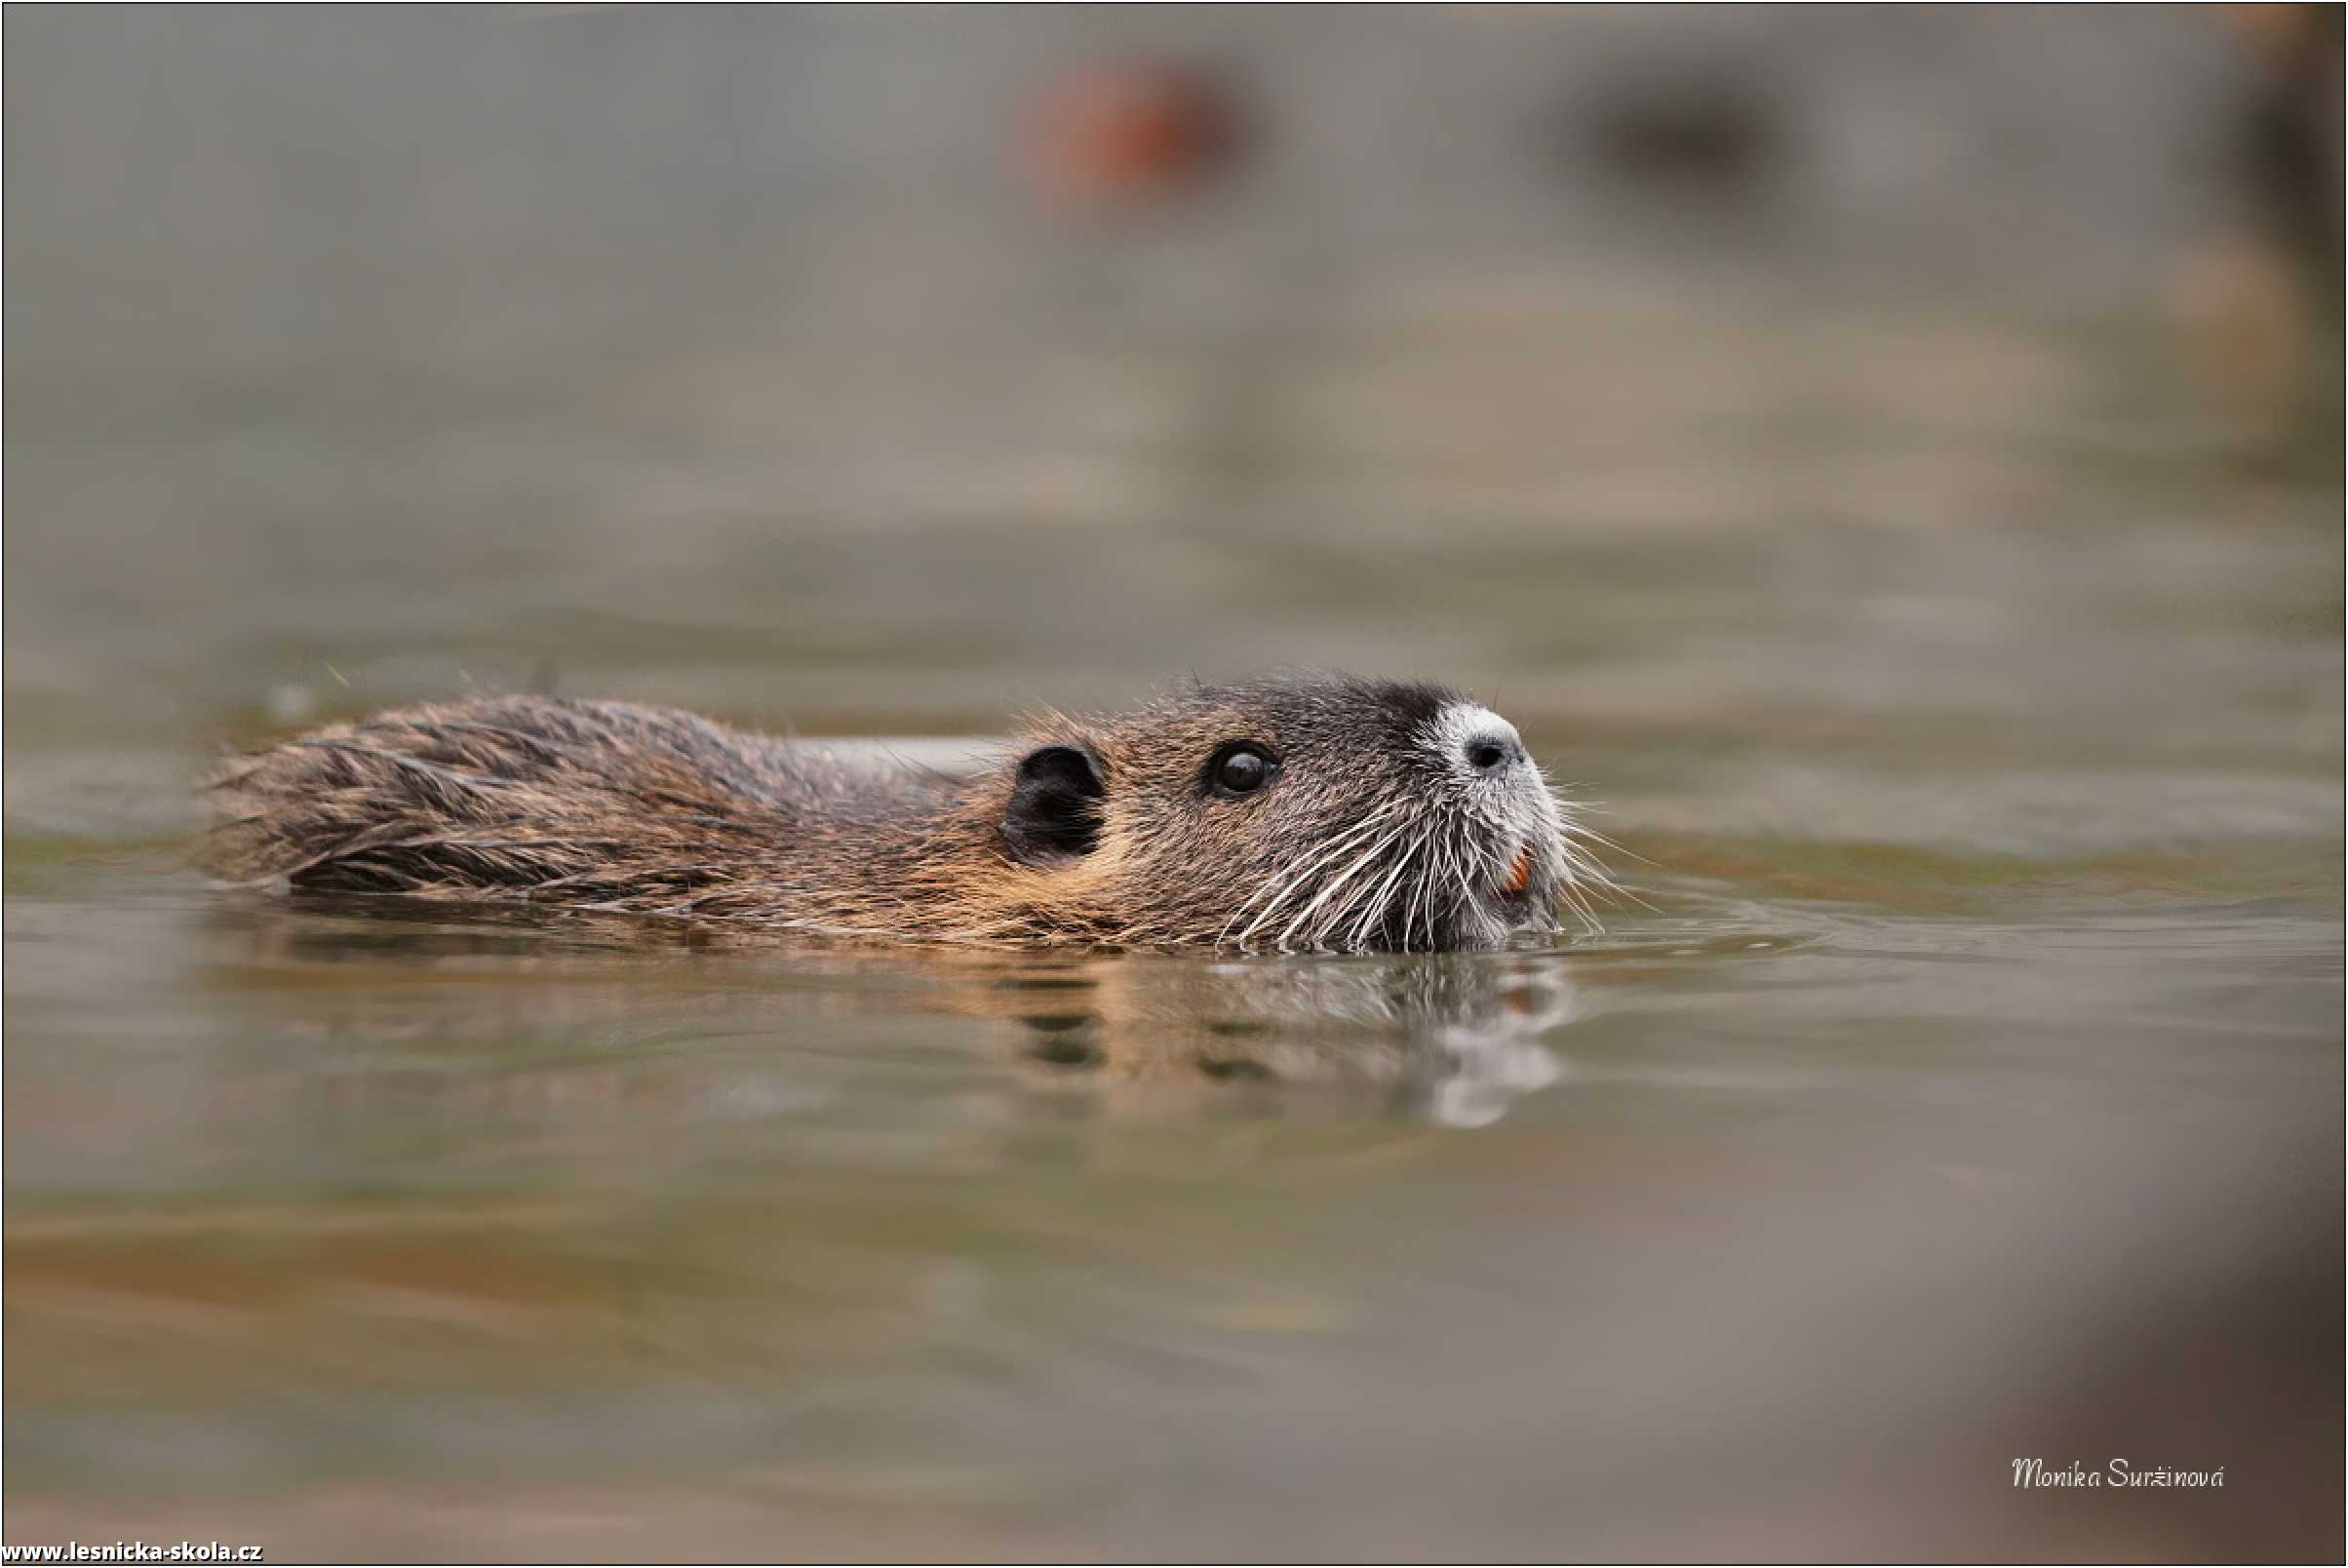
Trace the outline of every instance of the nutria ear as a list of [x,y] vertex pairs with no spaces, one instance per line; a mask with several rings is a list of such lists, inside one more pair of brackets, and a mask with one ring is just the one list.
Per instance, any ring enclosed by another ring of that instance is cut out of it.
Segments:
[[1099,827],[1098,801],[1105,795],[1097,761],[1086,750],[1065,745],[1047,745],[1031,752],[1020,761],[1001,831],[1005,845],[1013,858],[1031,865],[1051,865],[1087,854],[1096,846]]

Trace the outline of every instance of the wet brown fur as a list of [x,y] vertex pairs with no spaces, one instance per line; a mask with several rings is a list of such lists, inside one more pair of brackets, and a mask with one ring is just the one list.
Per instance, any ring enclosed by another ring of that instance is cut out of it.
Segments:
[[[520,695],[415,708],[326,729],[237,761],[208,784],[215,815],[201,856],[214,873],[238,883],[446,898],[496,898],[619,914],[731,921],[848,936],[998,944],[1199,944],[1231,939],[1234,911],[1315,843],[1383,807],[1398,823],[1422,809],[1409,776],[1363,764],[1401,743],[1407,714],[1451,693],[1332,677],[1175,693],[1119,720],[1045,719],[998,763],[966,780],[834,757],[819,743],[747,734],[672,709]],[[1074,747],[1091,760],[1105,785],[1090,852],[1023,857],[1005,836],[1021,758],[1048,745]],[[1288,803],[1269,813],[1207,801],[1200,770],[1219,745],[1265,735],[1290,750]],[[1448,946],[1430,904],[1425,929],[1323,945]]]

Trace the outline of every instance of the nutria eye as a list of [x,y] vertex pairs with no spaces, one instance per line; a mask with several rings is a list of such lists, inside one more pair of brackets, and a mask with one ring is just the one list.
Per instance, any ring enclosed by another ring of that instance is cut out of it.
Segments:
[[1209,776],[1216,791],[1224,796],[1236,797],[1250,795],[1264,788],[1272,780],[1277,764],[1266,751],[1252,744],[1242,743],[1224,748],[1210,764]]

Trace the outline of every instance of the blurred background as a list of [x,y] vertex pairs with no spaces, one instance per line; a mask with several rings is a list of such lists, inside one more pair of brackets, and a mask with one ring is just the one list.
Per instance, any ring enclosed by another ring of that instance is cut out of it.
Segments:
[[[2340,1542],[2341,10],[2309,6],[2051,9],[8,9],[6,15],[7,1539],[255,1540],[282,1556],[1712,1554],[2337,1555]],[[1589,798],[1640,894],[1591,942],[1479,960],[1267,965],[710,951],[666,936],[226,899],[184,869],[195,780],[222,750],[397,702],[521,687],[678,703],[749,725],[896,737],[1000,733],[1024,708],[1125,704],[1166,681],[1291,663],[1442,678],[1493,701]],[[2012,1461],[2229,1469],[2221,1490],[2019,1494]],[[1329,1067],[1291,1084],[1152,1072],[1235,1024]]]

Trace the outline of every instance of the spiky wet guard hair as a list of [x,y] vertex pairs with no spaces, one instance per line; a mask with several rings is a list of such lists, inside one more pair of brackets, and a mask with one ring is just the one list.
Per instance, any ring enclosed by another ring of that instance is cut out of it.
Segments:
[[[687,714],[626,704],[515,696],[411,709],[330,728],[237,761],[208,785],[215,815],[202,856],[215,873],[238,883],[450,898],[509,898],[577,909],[715,920],[896,941],[1409,949],[1494,947],[1516,928],[1549,925],[1560,903],[1588,918],[1587,893],[1611,884],[1577,840],[1587,836],[1531,764],[1486,780],[1456,764],[1458,716],[1485,713],[1446,687],[1335,676],[1301,676],[1177,691],[1115,719],[1044,715],[998,764],[963,780],[836,755],[821,743],[745,734]],[[1243,801],[1216,791],[1209,764],[1235,743],[1261,750],[1275,765],[1272,784]]]

